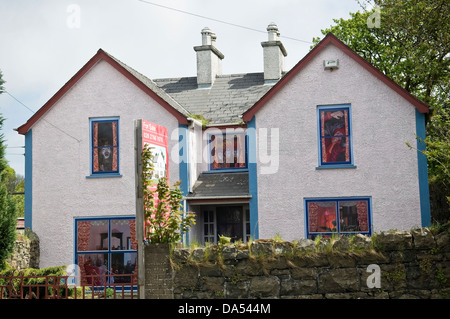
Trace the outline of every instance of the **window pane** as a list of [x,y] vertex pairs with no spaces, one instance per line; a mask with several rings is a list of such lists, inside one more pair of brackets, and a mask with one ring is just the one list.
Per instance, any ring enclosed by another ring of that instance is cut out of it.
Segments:
[[340,216],[340,228],[342,232],[367,232],[369,229],[368,220],[369,222],[368,211],[368,201],[364,200],[362,201],[346,201],[340,202],[339,206]]
[[114,172],[118,171],[118,129],[117,127],[118,121],[107,121],[103,122],[92,122],[93,156],[93,172]]
[[339,208],[340,216],[340,230],[343,232],[352,232],[359,231],[358,215],[357,214],[356,202],[352,201],[348,201],[344,202],[340,202]]
[[322,131],[320,135],[325,136],[348,135],[348,109],[334,109],[332,110],[321,110]]
[[88,221],[77,221],[77,251],[86,251],[107,250],[109,249],[108,220],[92,220]]
[[332,201],[318,201],[316,202],[308,202],[308,224],[309,232],[337,232],[337,221],[336,202]]
[[243,216],[242,207],[225,206],[227,207],[217,207],[217,236],[223,236],[230,237],[232,241],[236,241],[243,238],[243,222],[242,218]]
[[129,250],[137,248],[137,244],[135,240],[135,220],[123,219],[112,219],[111,222],[111,250]]
[[101,277],[101,275],[108,275],[108,254],[104,253],[105,254],[78,254],[78,264],[80,268],[81,276],[81,281],[86,284],[103,285],[105,284],[106,277]]
[[322,162],[324,163],[347,162],[349,162],[350,158],[350,153],[349,148],[348,137],[334,137],[330,138],[322,138]]
[[322,163],[350,162],[350,155],[349,136],[350,132],[349,127],[349,116],[348,109],[344,108],[345,109],[321,110],[320,112],[321,130],[320,134],[321,138],[321,143]]
[[115,283],[130,283],[130,276],[122,276],[127,275],[134,274],[137,270],[137,253],[132,253],[111,253],[111,274],[113,275],[111,281]]
[[245,225],[246,237],[246,241],[248,242],[250,238],[251,233],[250,224],[250,213],[249,209],[246,209],[245,212],[245,219],[246,223]]

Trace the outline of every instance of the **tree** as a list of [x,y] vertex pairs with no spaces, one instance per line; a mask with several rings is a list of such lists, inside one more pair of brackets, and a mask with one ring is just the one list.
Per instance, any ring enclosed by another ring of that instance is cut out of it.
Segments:
[[[13,250],[16,237],[17,213],[16,206],[13,200],[9,194],[5,183],[6,175],[6,170],[8,166],[5,156],[4,134],[0,134],[0,269],[5,268],[5,262]],[[4,91],[3,84],[2,74],[0,70],[0,94]],[[0,115],[0,131],[3,126],[4,118]]]
[[195,223],[195,217],[193,213],[189,212],[183,212],[181,202],[183,196],[179,187],[181,182],[177,182],[170,188],[166,178],[162,177],[157,181],[154,180],[153,156],[151,148],[147,144],[142,152],[143,174],[143,193],[144,209],[146,229],[146,236],[150,243],[174,243],[179,241],[182,237],[183,233],[188,231]]
[[3,75],[1,69],[0,71],[0,93],[1,95],[4,91],[4,89],[3,85],[5,82],[3,79]]
[[[450,14],[450,6],[447,0],[427,0],[423,1],[397,0],[374,0],[373,3],[379,11],[373,9],[369,11],[350,13],[351,19],[334,19],[335,25],[321,31],[324,35],[331,32],[361,56],[401,86],[434,109],[440,98],[448,94],[450,58],[450,23],[448,18]],[[379,27],[370,27],[370,19],[377,14],[381,21]],[[321,38],[314,38],[313,42],[317,45]]]
[[[3,269],[5,265],[5,261],[13,251],[16,237],[17,213],[15,202],[9,194],[5,182],[5,170],[7,167],[6,159],[4,158],[5,150],[3,135],[2,133],[0,136],[0,269]],[[4,118],[0,118],[0,130],[3,125]]]
[[[449,113],[450,109],[449,97],[450,69],[450,3],[446,0],[422,0],[418,1],[402,0],[374,0],[365,2],[372,5],[373,9],[350,13],[350,19],[333,19],[335,25],[321,31],[324,35],[331,32],[358,54],[385,74],[410,93],[430,106],[430,112],[427,116],[427,137],[425,141],[427,149],[424,153],[428,158],[428,169],[431,195],[432,217],[437,221],[444,221],[450,217],[450,200],[445,199],[450,192],[450,159],[449,155],[450,145],[449,133],[450,129]],[[314,46],[319,42],[321,38],[313,38]],[[379,25],[372,23],[373,19],[379,19]]]
[[18,213],[18,217],[24,217],[24,197],[22,193],[24,192],[24,176],[16,174],[15,170],[8,166],[5,170],[5,184],[7,188],[9,194],[11,194],[13,199],[16,204]]

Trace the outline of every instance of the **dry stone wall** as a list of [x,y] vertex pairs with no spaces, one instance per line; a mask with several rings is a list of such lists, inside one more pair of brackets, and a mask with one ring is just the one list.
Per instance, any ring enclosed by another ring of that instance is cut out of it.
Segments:
[[[450,227],[435,233],[426,228],[409,231],[392,231],[379,233],[370,238],[363,236],[344,237],[337,239],[323,239],[314,241],[306,239],[295,242],[282,242],[271,240],[256,240],[250,244],[215,246],[191,249],[175,249],[166,260],[170,260],[171,268],[167,271],[167,263],[162,262],[165,272],[152,271],[159,274],[159,287],[163,287],[164,295],[152,294],[152,298],[214,299],[219,298],[269,298],[290,299],[294,298],[317,299],[434,299],[450,299]],[[147,270],[146,275],[146,285],[155,278]],[[146,265],[151,258],[151,254],[146,254]],[[159,251],[157,257],[159,261],[164,260]],[[161,284],[161,277],[165,277],[165,284]]]
[[10,257],[6,260],[9,265],[14,268],[19,270],[29,268],[39,268],[40,249],[39,242],[39,238],[35,234],[30,231],[25,235],[24,231],[18,231],[17,239],[16,239],[13,252]]

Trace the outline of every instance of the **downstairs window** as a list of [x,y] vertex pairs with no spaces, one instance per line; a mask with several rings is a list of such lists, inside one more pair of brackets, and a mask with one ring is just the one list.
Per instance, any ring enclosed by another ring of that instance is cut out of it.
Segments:
[[136,274],[137,268],[137,243],[135,235],[135,217],[112,217],[108,218],[100,217],[98,218],[79,218],[75,219],[75,263],[80,267],[81,279],[83,283],[98,285],[103,285],[105,278],[97,275],[113,275],[106,277],[110,282],[119,283],[130,283],[131,275]]
[[369,197],[360,197],[362,198],[314,199],[305,199],[306,220],[307,238],[313,239],[319,235],[326,237],[336,234],[354,234],[359,233],[369,235],[371,234],[371,201]]

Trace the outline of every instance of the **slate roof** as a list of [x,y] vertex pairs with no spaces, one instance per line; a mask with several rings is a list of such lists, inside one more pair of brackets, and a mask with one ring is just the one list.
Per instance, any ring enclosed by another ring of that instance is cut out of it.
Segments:
[[193,188],[193,192],[188,195],[186,199],[190,199],[227,198],[233,197],[246,198],[250,198],[249,189],[249,183],[248,172],[234,172],[232,173],[204,173],[200,175]]
[[241,74],[222,75],[217,76],[211,88],[197,88],[196,77],[190,77],[159,79],[155,79],[152,81],[181,105],[192,115],[202,115],[205,119],[209,121],[208,124],[219,124],[242,123],[241,117],[243,113],[253,106],[264,94],[272,88],[273,84],[264,84],[264,77],[263,73],[247,73]]

